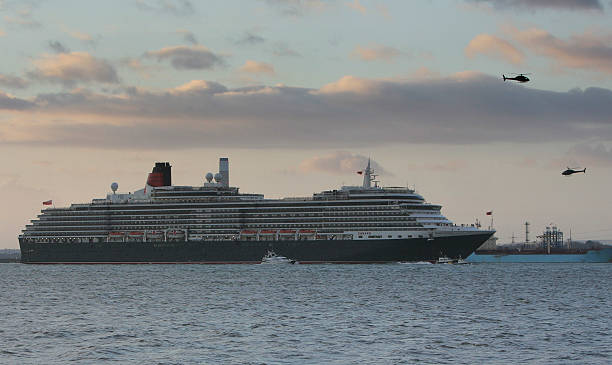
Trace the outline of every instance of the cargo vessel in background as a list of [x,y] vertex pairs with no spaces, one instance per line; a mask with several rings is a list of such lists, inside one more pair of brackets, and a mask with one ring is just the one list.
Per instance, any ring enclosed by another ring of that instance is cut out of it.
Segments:
[[602,244],[597,241],[574,241],[570,238],[564,241],[564,233],[554,225],[549,226],[538,236],[535,242],[529,242],[529,222],[525,223],[526,233],[525,242],[502,245],[496,245],[497,237],[492,237],[467,258],[467,262],[476,263],[605,263],[612,262],[612,246]]
[[359,172],[364,178],[361,186],[347,186],[314,194],[310,197],[267,199],[261,194],[243,193],[229,184],[229,163],[227,158],[220,158],[218,174],[207,173],[201,186],[172,186],[170,163],[156,163],[143,189],[130,193],[117,193],[118,183],[111,184],[112,193],[86,204],[73,204],[68,207],[43,209],[38,217],[26,226],[19,238],[22,263],[261,263],[268,252],[302,263],[378,263],[416,261],[435,261],[440,257],[465,258],[492,236],[493,230],[481,230],[478,225],[456,225],[441,214],[441,206],[429,203],[412,189],[404,187],[380,187],[369,161],[365,170]]

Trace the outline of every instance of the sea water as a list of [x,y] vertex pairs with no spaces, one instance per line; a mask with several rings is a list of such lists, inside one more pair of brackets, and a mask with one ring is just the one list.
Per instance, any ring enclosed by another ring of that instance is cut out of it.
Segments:
[[612,363],[612,264],[503,264],[439,265],[397,264],[375,265],[43,265],[0,264],[0,364],[126,363],[135,364],[415,364],[608,364]]

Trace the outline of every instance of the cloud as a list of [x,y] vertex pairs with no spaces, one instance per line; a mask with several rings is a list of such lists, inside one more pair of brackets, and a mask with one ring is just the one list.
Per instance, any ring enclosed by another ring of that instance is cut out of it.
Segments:
[[99,35],[95,37],[87,33],[69,28],[68,26],[62,24],[61,27],[62,31],[68,35],[72,38],[90,46],[95,47],[101,38]]
[[93,42],[93,37],[90,35],[86,33],[77,31],[71,31],[70,30],[69,35],[78,40],[85,42]]
[[244,65],[240,67],[240,71],[243,72],[255,74],[267,74],[271,75],[275,73],[274,68],[271,64],[256,61],[252,60],[247,60]]
[[186,30],[182,29],[177,31],[176,32],[176,33],[181,34],[186,42],[188,42],[194,45],[198,44],[198,42],[193,32]]
[[348,7],[359,12],[364,15],[367,13],[367,9],[358,1],[360,0],[352,0],[354,1],[345,3]]
[[[368,157],[361,155],[345,151],[337,151],[333,153],[321,156],[315,156],[302,161],[297,169],[303,173],[323,172],[325,173],[338,175],[355,174],[359,171],[364,170],[368,162]],[[392,175],[375,161],[371,159],[371,166],[377,174],[384,175]]]
[[141,77],[148,78],[152,76],[153,72],[156,67],[143,64],[140,59],[134,58],[128,58],[130,57],[122,59],[118,61],[119,66],[127,67],[131,70],[136,71]]
[[192,81],[177,87],[171,90],[171,92],[178,93],[183,93],[204,92],[212,94],[223,93],[229,90],[226,87],[218,83],[209,81],[201,80],[192,80]]
[[6,34],[1,28],[0,31],[0,37],[7,35]]
[[612,167],[612,148],[607,147],[601,143],[584,143],[573,146],[568,153],[570,162],[580,162],[577,164],[584,168],[593,166],[600,167]]
[[[35,105],[29,101],[17,98],[13,96],[0,91],[0,109],[13,110],[21,110],[30,108]],[[2,132],[0,129],[0,141],[2,138]]]
[[540,90],[502,82],[498,78],[474,72],[464,72],[455,75],[404,80],[361,79],[350,75],[316,89],[281,86],[257,86],[233,89],[209,81],[197,80],[162,92],[131,88],[122,93],[104,94],[80,89],[67,92],[41,94],[31,101],[33,111],[9,113],[14,123],[9,126],[0,124],[1,144],[71,145],[105,148],[147,149],[151,146],[167,149],[181,149],[199,146],[257,148],[365,148],[398,144],[476,144],[500,142],[525,143],[568,142],[576,143],[595,139],[602,142],[612,141],[612,90],[599,88],[578,89],[562,92]]
[[509,42],[493,35],[485,34],[480,34],[471,40],[465,49],[465,53],[468,57],[473,58],[477,55],[480,54],[498,58],[516,65],[521,65],[524,61],[524,54]]
[[301,54],[294,50],[290,48],[288,44],[284,42],[275,42],[273,50],[272,48],[272,53],[277,56],[301,57]]
[[604,8],[599,0],[467,0],[474,3],[485,3],[501,9],[512,8],[547,9],[581,10],[596,10],[600,11]]
[[146,52],[144,56],[149,57],[157,58],[158,61],[169,59],[173,67],[180,70],[193,69],[211,69],[217,66],[221,66],[225,64],[224,58],[221,56],[214,53],[207,48],[201,45],[196,45],[192,46],[176,46],[168,47],[155,51]]
[[365,61],[372,61],[381,60],[389,62],[402,54],[402,52],[393,47],[380,45],[373,45],[368,47],[357,46],[352,53],[352,55],[361,59]]
[[551,59],[556,67],[571,69],[582,69],[588,71],[596,71],[608,74],[612,74],[612,38],[609,34],[591,33],[586,33],[578,35],[573,35],[567,40],[561,39],[543,30],[536,28],[532,28],[522,31],[515,29],[507,30],[516,42],[537,54]]
[[32,15],[32,11],[35,4],[33,3],[26,3],[24,4],[16,3],[18,7],[14,9],[10,9],[15,13],[12,15],[8,15],[4,16],[5,23],[27,28],[37,28],[41,27],[41,23],[33,19]]
[[265,38],[251,32],[245,32],[242,37],[235,42],[236,44],[241,45],[251,45],[263,43],[265,42]]
[[70,50],[61,43],[58,41],[49,41],[48,44],[49,48],[55,52],[58,53],[70,53]]
[[65,85],[71,85],[77,82],[89,82],[118,83],[118,76],[113,66],[108,62],[104,60],[96,58],[86,52],[71,52],[54,55],[46,55],[33,61],[35,69],[28,73],[30,77],[37,80],[61,83]]
[[429,162],[423,163],[411,164],[413,168],[421,170],[428,170],[442,172],[455,172],[467,169],[469,165],[466,161],[460,160],[450,160],[452,161],[440,162],[435,162],[433,163]]
[[136,0],[136,6],[142,10],[156,12],[162,14],[170,14],[176,16],[188,16],[194,14],[195,9],[191,1],[187,0]]
[[266,0],[267,4],[272,7],[280,11],[283,15],[295,17],[302,16],[308,13],[315,11],[323,11],[329,8],[333,2],[322,0]]
[[26,80],[16,76],[0,74],[0,86],[13,89],[22,89],[27,87],[28,86],[28,82]]
[[382,83],[377,80],[365,79],[352,76],[344,76],[339,80],[322,86],[319,90],[313,91],[314,94],[349,94],[347,93],[356,94],[368,94],[377,93]]

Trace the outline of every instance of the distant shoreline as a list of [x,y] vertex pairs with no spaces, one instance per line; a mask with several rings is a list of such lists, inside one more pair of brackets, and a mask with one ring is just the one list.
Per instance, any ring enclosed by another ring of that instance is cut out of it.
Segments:
[[21,262],[21,253],[19,249],[0,249],[0,263],[17,263]]

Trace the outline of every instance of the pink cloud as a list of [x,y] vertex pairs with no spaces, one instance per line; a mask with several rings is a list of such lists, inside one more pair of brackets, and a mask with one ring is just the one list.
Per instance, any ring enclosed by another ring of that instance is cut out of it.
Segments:
[[513,28],[508,31],[515,41],[537,54],[551,59],[555,65],[565,68],[576,69],[582,69],[592,71],[596,71],[608,74],[612,74],[612,37],[608,34],[591,33],[589,32],[583,34],[573,35],[566,40],[558,38],[550,33],[538,28],[532,28],[522,31]]
[[33,61],[36,70],[29,73],[32,78],[52,82],[57,82],[65,84],[72,84],[76,82],[93,82],[114,83],[118,83],[118,76],[113,66],[108,62],[104,60],[96,58],[86,52],[72,52],[53,55],[46,55]]
[[243,66],[241,66],[239,70],[242,72],[254,74],[267,74],[271,75],[275,73],[274,68],[272,65],[264,62],[260,62],[252,60],[247,60]]
[[465,49],[465,53],[468,57],[473,58],[480,54],[485,55],[503,60],[516,65],[522,64],[524,60],[524,54],[509,42],[505,40],[495,36],[487,34],[480,34],[471,40]]
[[395,48],[389,46],[377,45],[372,45],[367,47],[357,46],[352,53],[352,55],[362,60],[367,61],[372,61],[381,60],[389,62],[403,53]]

